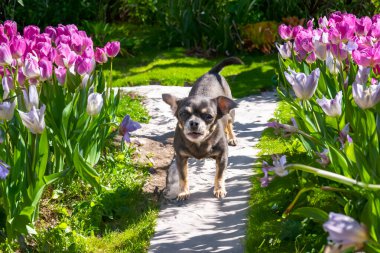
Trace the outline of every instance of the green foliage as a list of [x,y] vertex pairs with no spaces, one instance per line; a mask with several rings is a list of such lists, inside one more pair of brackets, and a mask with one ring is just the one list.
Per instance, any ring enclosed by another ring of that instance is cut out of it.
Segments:
[[141,101],[143,98],[138,96],[138,95],[131,93],[122,97],[120,100],[118,108],[116,112],[116,118],[118,122],[121,122],[124,117],[128,114],[128,115],[132,115],[132,120],[143,123],[148,123],[150,119],[150,117],[146,108],[142,106],[141,105]]
[[[198,79],[202,75],[211,69],[212,65],[213,66],[224,58],[220,57],[213,59],[208,59],[193,57],[186,55],[184,49],[176,48],[163,51],[160,53],[152,52],[141,54],[133,58],[116,58],[113,72],[114,82],[114,86],[132,86],[154,84],[183,86],[185,84],[190,85]],[[250,55],[243,54],[238,55],[246,65],[232,65],[225,68],[221,73],[226,78],[230,85],[234,97],[243,97],[260,91],[273,89],[275,83],[274,79],[275,75],[276,61],[274,55],[266,55],[256,54]]]

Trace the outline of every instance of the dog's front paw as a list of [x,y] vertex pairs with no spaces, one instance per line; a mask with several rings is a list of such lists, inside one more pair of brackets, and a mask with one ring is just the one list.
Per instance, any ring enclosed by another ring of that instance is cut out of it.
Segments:
[[177,197],[178,202],[179,201],[183,201],[189,198],[190,194],[191,193],[187,190],[180,192]]
[[220,187],[218,188],[214,188],[214,196],[217,198],[224,198],[226,196],[227,192],[225,188],[224,187]]
[[237,139],[235,138],[230,139],[228,141],[228,145],[231,146],[237,146]]

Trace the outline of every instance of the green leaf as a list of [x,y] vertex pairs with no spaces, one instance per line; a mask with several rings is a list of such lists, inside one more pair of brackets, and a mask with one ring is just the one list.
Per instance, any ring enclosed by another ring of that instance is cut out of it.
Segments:
[[324,211],[318,208],[312,207],[301,207],[296,209],[291,213],[294,215],[298,215],[307,218],[311,218],[318,222],[322,223],[328,220],[328,214]]
[[76,145],[73,156],[73,159],[74,165],[79,174],[82,178],[84,180],[91,184],[94,187],[98,190],[100,190],[101,186],[99,182],[99,175],[96,171],[96,170],[91,167],[80,154],[79,149],[79,145]]
[[20,5],[24,7],[24,5],[23,0],[17,0],[17,1]]
[[38,179],[39,180],[40,180],[44,177],[46,169],[48,157],[49,155],[49,147],[47,135],[47,131],[45,130],[40,137],[36,137],[39,138],[38,155],[37,165],[36,172]]

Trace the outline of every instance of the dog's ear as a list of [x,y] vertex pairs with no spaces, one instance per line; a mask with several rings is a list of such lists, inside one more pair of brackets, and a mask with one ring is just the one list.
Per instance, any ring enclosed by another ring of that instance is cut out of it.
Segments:
[[162,94],[162,97],[163,101],[169,105],[170,105],[171,109],[173,113],[174,115],[175,113],[176,112],[178,107],[178,103],[179,99],[175,96],[170,94]]
[[217,105],[218,109],[218,114],[224,115],[229,113],[230,111],[231,110],[237,107],[237,103],[231,99],[227,97],[224,96],[220,96],[216,98]]

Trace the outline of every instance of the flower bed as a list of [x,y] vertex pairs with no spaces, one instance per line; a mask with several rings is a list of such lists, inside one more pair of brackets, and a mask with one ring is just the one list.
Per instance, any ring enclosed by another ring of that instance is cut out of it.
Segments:
[[[277,122],[271,122],[267,125],[284,134],[294,134],[301,142],[307,154],[314,162],[307,165],[299,164],[287,164],[285,156],[273,156],[273,165],[263,164],[264,177],[260,180],[263,187],[267,186],[275,176],[284,176],[296,170],[299,182],[303,187],[285,212],[285,216],[292,211],[300,195],[307,191],[307,185],[311,185],[335,192],[344,215],[316,208],[298,208],[296,213],[324,222],[323,229],[329,233],[326,251],[342,252],[347,249],[358,250],[365,248],[365,252],[377,252],[380,248],[378,242],[380,234],[380,184],[380,145],[378,137],[380,133],[379,111],[380,89],[378,82],[380,71],[379,43],[380,35],[380,15],[358,18],[353,15],[337,12],[318,20],[318,26],[314,29],[314,20],[309,21],[306,28],[300,26],[292,27],[284,25],[279,26],[279,33],[285,43],[277,46],[279,53],[279,62],[281,70],[278,92],[282,100],[289,104],[295,116],[292,124],[281,124]],[[309,174],[313,174],[323,179],[316,180]],[[360,225],[356,220],[361,221],[364,225]]]
[[[112,60],[120,51],[120,42],[108,42],[104,48],[94,49],[92,39],[74,25],[46,27],[43,33],[37,26],[25,26],[22,36],[17,30],[17,24],[12,21],[5,21],[0,27],[0,76],[2,84],[0,110],[0,206],[6,215],[6,226],[1,231],[10,241],[23,235],[35,234],[34,223],[38,217],[39,202],[45,187],[58,180],[65,184],[69,184],[74,176],[78,175],[98,191],[102,190],[98,173],[93,167],[98,162],[106,139],[113,130],[116,109],[119,101],[119,95],[112,90]],[[107,78],[103,75],[102,64],[111,60],[111,74]]]

